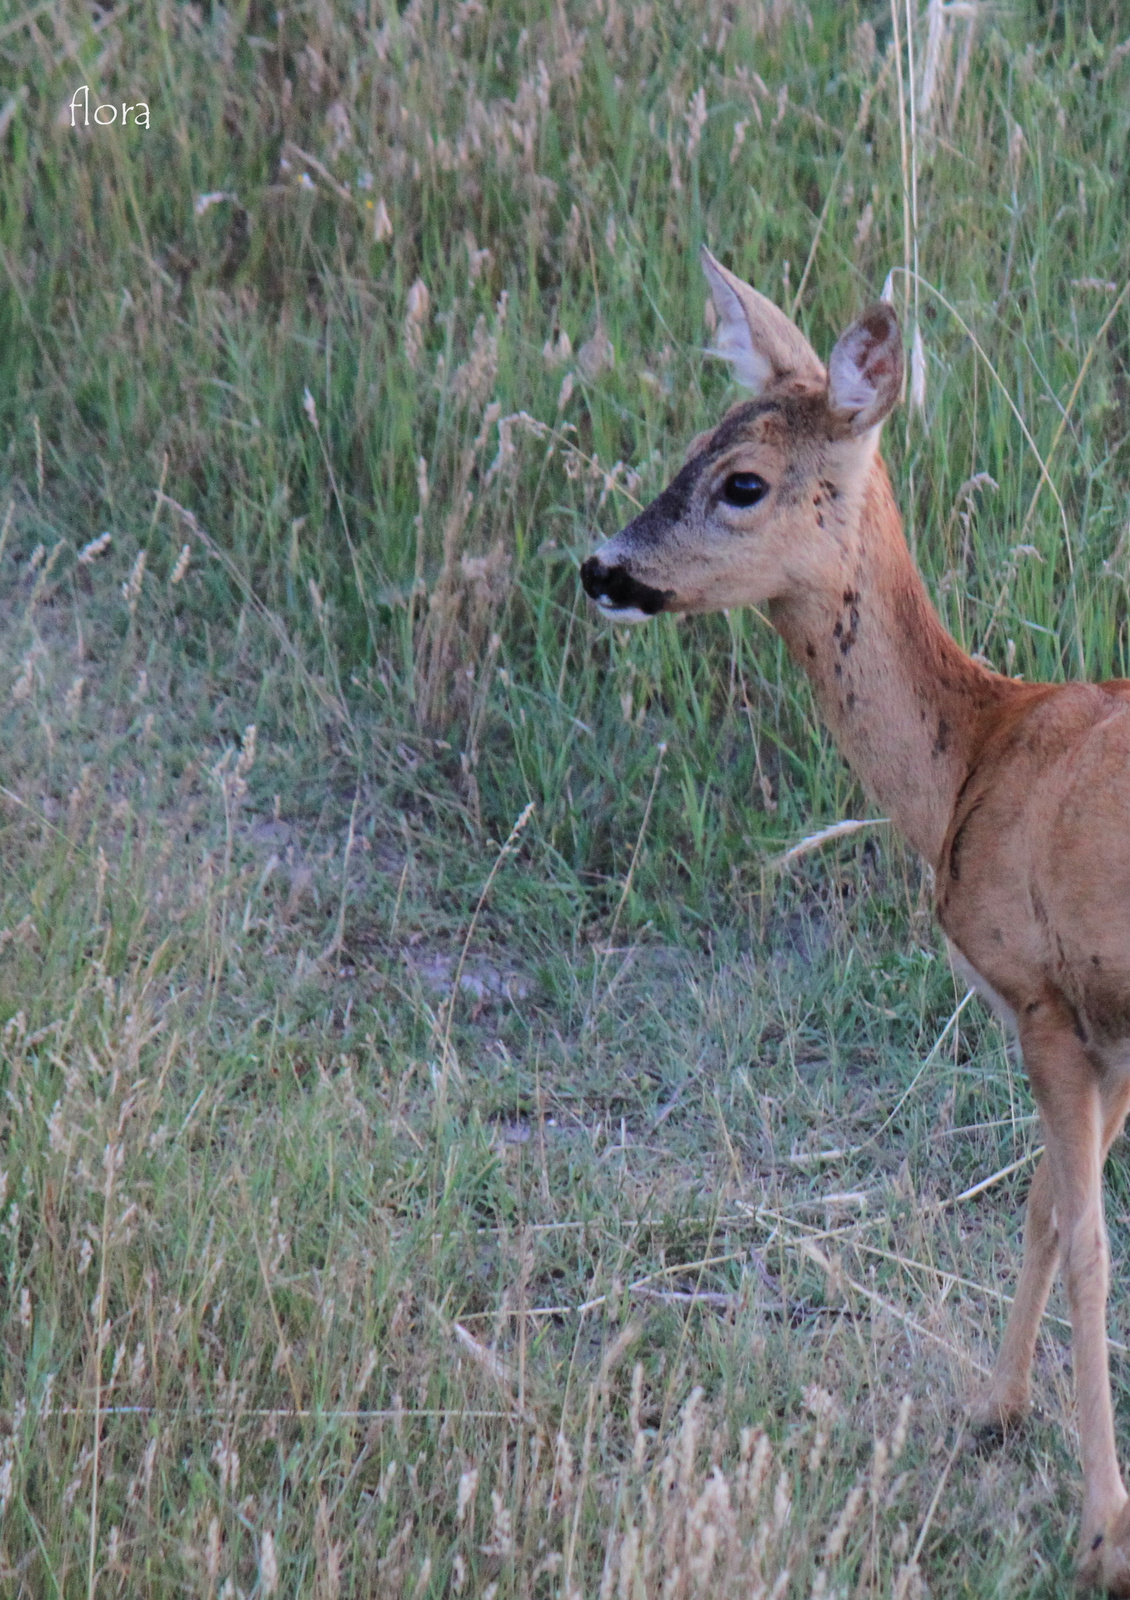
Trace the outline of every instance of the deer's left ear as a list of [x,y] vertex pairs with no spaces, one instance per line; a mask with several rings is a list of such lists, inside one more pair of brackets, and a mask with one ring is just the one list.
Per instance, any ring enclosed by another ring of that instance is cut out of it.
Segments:
[[822,391],[825,380],[825,370],[806,339],[794,323],[767,298],[724,268],[704,246],[700,258],[709,284],[718,320],[715,346],[710,352],[730,362],[735,380],[758,396],[782,387]]
[[881,301],[872,306],[844,332],[832,353],[828,365],[828,402],[833,413],[845,422],[853,435],[862,434],[883,420],[900,395],[903,367],[903,346],[897,318],[889,304]]

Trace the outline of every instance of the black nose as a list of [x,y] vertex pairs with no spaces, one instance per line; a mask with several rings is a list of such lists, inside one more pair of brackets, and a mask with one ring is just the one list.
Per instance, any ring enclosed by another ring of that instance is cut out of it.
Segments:
[[581,581],[587,596],[608,608],[640,611],[648,615],[653,615],[661,611],[666,603],[673,595],[673,591],[662,591],[634,579],[623,566],[606,567],[596,555],[589,557],[581,566]]

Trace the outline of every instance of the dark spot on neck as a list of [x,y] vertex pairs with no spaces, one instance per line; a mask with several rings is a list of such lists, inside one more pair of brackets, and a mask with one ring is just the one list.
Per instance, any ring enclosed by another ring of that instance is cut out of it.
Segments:
[[859,591],[850,589],[843,590],[843,603],[848,611],[848,620],[846,630],[842,620],[838,621],[832,635],[840,640],[840,649],[842,654],[847,655],[856,642],[860,617],[859,604],[861,596]]
[[951,732],[950,726],[943,716],[939,721],[936,739],[932,750],[932,754],[936,759],[945,754],[949,747]]

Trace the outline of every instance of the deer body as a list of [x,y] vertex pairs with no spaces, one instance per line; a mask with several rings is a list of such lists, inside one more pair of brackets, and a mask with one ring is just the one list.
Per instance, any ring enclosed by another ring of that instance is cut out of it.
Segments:
[[604,613],[640,621],[660,610],[697,611],[760,603],[807,675],[836,743],[867,789],[934,870],[938,913],[956,968],[984,993],[1017,1035],[1042,1120],[1046,1144],[1028,1198],[1023,1266],[994,1376],[974,1415],[982,1425],[1002,1427],[1019,1420],[1029,1406],[1030,1372],[1040,1320],[1057,1266],[1063,1267],[1070,1305],[1084,1478],[1080,1565],[1083,1577],[1130,1597],[1130,1512],[1115,1453],[1105,1325],[1109,1265],[1100,1186],[1103,1161],[1130,1108],[1130,682],[1055,685],[1016,683],[971,660],[942,627],[907,548],[878,442],[879,426],[901,388],[901,344],[893,312],[876,305],[843,335],[825,369],[797,328],[774,306],[703,253],[720,325],[719,350],[754,395],[700,440],[668,489],[583,565],[583,586]]

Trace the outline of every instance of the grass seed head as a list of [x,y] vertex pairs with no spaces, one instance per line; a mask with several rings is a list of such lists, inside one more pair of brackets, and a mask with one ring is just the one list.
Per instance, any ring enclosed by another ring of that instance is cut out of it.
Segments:
[[706,97],[704,87],[700,86],[691,97],[685,116],[687,127],[686,147],[688,159],[693,158],[698,146],[707,121]]
[[258,1571],[261,1590],[266,1596],[272,1596],[278,1592],[279,1575],[274,1535],[270,1530],[263,1530],[260,1542]]
[[107,530],[85,544],[80,551],[76,559],[79,565],[88,565],[108,549],[112,541],[112,534]]
[[423,347],[426,323],[431,297],[427,286],[422,278],[417,277],[408,291],[404,327],[404,344],[406,357],[410,366],[414,369],[418,366]]
[[170,586],[174,586],[180,583],[184,577],[190,564],[191,551],[189,543],[184,543],[182,547],[175,565],[169,579]]
[[135,615],[142,590],[143,581],[147,559],[146,550],[141,550],[136,557],[128,579],[121,586],[121,592],[131,618]]

